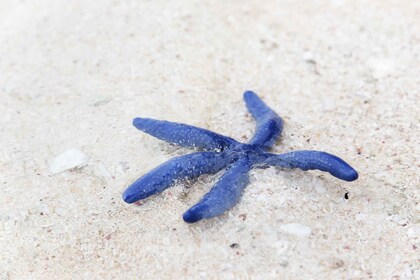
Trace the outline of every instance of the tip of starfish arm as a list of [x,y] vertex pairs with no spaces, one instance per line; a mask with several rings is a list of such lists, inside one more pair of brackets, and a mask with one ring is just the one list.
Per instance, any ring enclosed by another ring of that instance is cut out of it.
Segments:
[[331,154],[323,153],[323,155],[327,155],[333,166],[335,166],[334,170],[330,170],[330,174],[340,179],[350,182],[350,181],[354,181],[358,179],[358,172],[349,164],[340,158]]
[[187,223],[194,223],[200,221],[202,218],[198,215],[197,214],[197,213],[186,212],[183,216],[183,220]]
[[147,119],[145,118],[138,117],[134,118],[132,122],[133,126],[137,127],[137,128],[142,126],[142,125]]
[[342,179],[351,182],[349,181],[354,181],[358,179],[359,176],[357,171],[354,169],[352,168],[350,169],[342,175]]
[[256,96],[257,96],[256,93],[250,90],[246,90],[243,95],[245,99],[246,98]]
[[138,199],[136,194],[132,192],[128,189],[123,193],[122,197],[125,202],[129,204],[136,202]]
[[190,209],[183,214],[183,220],[187,223],[194,223],[199,221],[203,219],[202,211],[199,211],[199,209],[193,207],[193,208]]

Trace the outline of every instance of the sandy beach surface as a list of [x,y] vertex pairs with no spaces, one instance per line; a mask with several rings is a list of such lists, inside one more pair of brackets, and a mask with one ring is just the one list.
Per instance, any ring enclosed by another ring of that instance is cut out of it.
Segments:
[[[19,1],[0,0],[0,279],[371,279],[420,279],[420,184],[419,180],[420,130],[420,1],[352,1],[348,0],[318,1],[67,1],[60,0]],[[238,205],[222,216],[190,225],[182,221],[182,214],[205,194],[221,174],[203,176],[193,182],[182,182],[160,194],[134,205],[125,204],[120,195],[130,183],[164,161],[193,151],[170,145],[138,131],[130,124],[136,116],[163,119],[200,126],[245,142],[251,138],[255,124],[244,105],[242,95],[245,90],[253,90],[285,120],[284,132],[272,151],[277,153],[306,149],[327,151],[343,158],[358,170],[360,178],[348,184],[320,171],[281,170],[274,168],[252,170],[250,183]]]

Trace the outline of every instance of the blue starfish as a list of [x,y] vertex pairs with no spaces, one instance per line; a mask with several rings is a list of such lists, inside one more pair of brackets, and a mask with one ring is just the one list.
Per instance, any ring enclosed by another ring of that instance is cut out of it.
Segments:
[[338,178],[347,181],[352,181],[358,179],[358,173],[351,166],[341,159],[333,155],[324,152],[307,150],[291,152],[277,155],[268,152],[280,135],[283,128],[283,120],[261,100],[254,92],[246,91],[243,96],[248,109],[257,123],[255,134],[248,144],[241,143],[231,138],[200,128],[189,125],[145,118],[135,118],[133,124],[136,128],[157,138],[183,147],[196,148],[202,151],[174,158],[162,164],[140,178],[127,188],[123,194],[124,202],[132,203],[163,191],[181,179],[190,179],[198,177],[203,174],[213,174],[227,167],[227,169],[210,191],[196,204],[183,214],[184,222],[191,223],[220,215],[234,206],[238,203],[246,186],[249,182],[249,171],[253,168],[262,168],[270,166],[285,168],[298,168],[304,170],[317,170],[325,171]]

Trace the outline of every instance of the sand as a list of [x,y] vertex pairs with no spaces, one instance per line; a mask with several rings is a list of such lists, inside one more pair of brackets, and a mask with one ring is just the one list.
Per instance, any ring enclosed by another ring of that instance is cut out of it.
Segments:
[[[420,279],[420,191],[419,186],[420,6],[418,1],[208,1],[17,1],[2,0],[0,4],[0,192],[0,279],[368,279]],[[274,152],[308,149],[327,151],[343,158],[359,171],[360,178],[350,184],[318,171],[281,170],[272,168],[251,171],[251,182],[238,205],[221,217],[189,225],[183,222],[182,214],[208,190],[220,175],[204,176],[194,182],[180,183],[161,194],[134,205],[125,204],[120,197],[127,185],[165,160],[192,150],[172,146],[138,131],[131,124],[132,118],[139,116],[182,122],[202,127],[245,141],[250,139],[255,125],[242,102],[242,93],[247,89],[255,91],[286,120],[283,135],[273,148]]]

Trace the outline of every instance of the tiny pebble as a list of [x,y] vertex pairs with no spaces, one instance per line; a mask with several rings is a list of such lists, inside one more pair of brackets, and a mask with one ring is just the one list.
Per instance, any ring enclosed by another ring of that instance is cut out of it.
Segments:
[[313,53],[309,52],[305,52],[303,56],[303,60],[306,62],[311,63],[315,63],[315,59]]
[[327,191],[326,190],[324,187],[322,182],[320,181],[318,181],[315,185],[314,187],[316,192],[319,194],[323,194]]
[[306,238],[310,236],[312,231],[310,227],[297,223],[291,223],[289,224],[284,224],[279,228],[284,232],[293,235],[303,238]]

